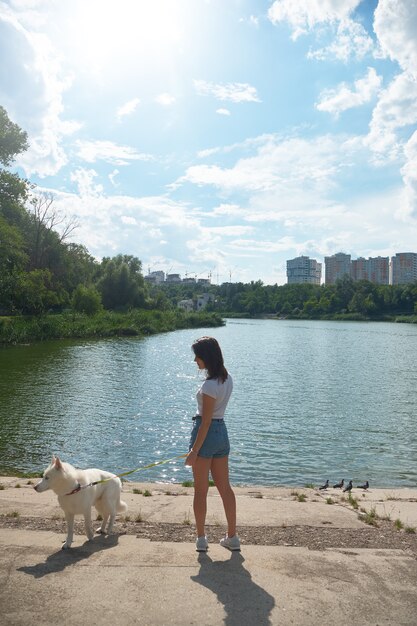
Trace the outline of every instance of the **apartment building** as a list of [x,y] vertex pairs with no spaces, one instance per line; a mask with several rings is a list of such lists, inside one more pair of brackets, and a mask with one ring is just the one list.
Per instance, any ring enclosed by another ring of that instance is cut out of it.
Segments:
[[377,257],[370,257],[368,260],[368,276],[367,280],[376,284],[389,285],[390,269],[389,257],[383,257],[379,256]]
[[411,283],[417,281],[417,253],[407,252],[402,253],[398,253],[393,257],[391,259],[391,284],[395,285]]
[[311,259],[307,256],[302,256],[286,261],[287,273],[287,284],[307,283],[320,285],[321,281],[322,264],[313,259]]
[[351,255],[343,253],[337,253],[331,256],[325,257],[325,284],[334,284],[336,280],[340,279],[344,276],[351,276]]

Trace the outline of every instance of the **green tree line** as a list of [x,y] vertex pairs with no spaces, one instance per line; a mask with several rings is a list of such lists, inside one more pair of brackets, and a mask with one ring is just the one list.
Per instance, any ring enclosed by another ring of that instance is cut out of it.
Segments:
[[[208,309],[220,312],[226,316],[231,314],[249,316],[276,315],[280,317],[288,317],[306,319],[378,319],[382,318],[389,319],[399,316],[408,316],[417,314],[417,283],[402,285],[380,285],[365,281],[353,281],[350,277],[346,276],[331,285],[293,284],[279,285],[264,285],[260,280],[247,283],[225,283],[219,286],[212,285],[206,289],[214,295],[214,302],[208,305]],[[156,287],[152,292],[161,292],[170,302],[175,304],[182,299],[195,299],[202,289],[198,284],[172,284]]]

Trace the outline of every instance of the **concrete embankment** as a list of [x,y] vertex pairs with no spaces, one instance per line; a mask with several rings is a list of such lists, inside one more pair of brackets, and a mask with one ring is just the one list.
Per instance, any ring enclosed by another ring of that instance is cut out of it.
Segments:
[[77,524],[73,547],[68,552],[59,549],[66,533],[63,514],[53,493],[37,494],[27,479],[1,478],[0,503],[0,624],[84,624],[96,621],[106,625],[142,624],[146,625],[187,624],[256,626],[270,624],[288,625],[415,624],[417,612],[417,529],[417,489],[353,489],[351,501],[339,490],[321,491],[303,488],[236,488],[242,549],[240,553],[231,553],[217,545],[225,529],[221,501],[215,488],[210,488],[208,502],[208,532],[210,547],[207,554],[195,553],[191,489],[176,485],[125,483],[123,498],[129,506],[128,516],[117,519],[115,535],[87,542],[81,522]]

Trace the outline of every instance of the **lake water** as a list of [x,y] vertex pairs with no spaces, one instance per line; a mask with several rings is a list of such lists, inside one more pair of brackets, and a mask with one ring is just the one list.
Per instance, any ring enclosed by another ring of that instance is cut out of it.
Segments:
[[[139,339],[129,338],[94,341],[58,341],[0,349],[0,473],[43,470],[53,453],[79,467],[97,466],[117,473],[186,452],[195,406],[195,392],[203,377],[197,370],[190,347],[193,340],[204,334],[213,334],[222,346],[225,362],[234,379],[234,391],[226,415],[232,447],[230,462],[232,479],[235,484],[296,485],[353,479],[354,483],[368,479],[373,486],[415,486],[417,475],[417,326],[381,323],[271,320],[228,320],[225,328],[186,330]],[[191,472],[180,459],[130,476],[133,481],[178,482],[191,478]]]

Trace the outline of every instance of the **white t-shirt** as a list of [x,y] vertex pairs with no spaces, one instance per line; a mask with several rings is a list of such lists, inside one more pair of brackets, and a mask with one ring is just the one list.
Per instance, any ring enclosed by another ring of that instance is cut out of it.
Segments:
[[223,419],[227,405],[233,389],[233,381],[230,372],[224,383],[219,379],[213,379],[205,380],[204,382],[197,392],[196,396],[198,409],[197,414],[201,416],[203,409],[203,393],[215,399],[215,403],[212,418],[215,419]]

